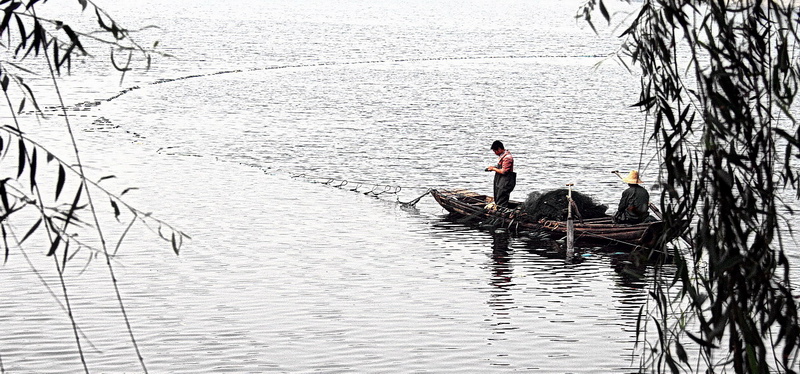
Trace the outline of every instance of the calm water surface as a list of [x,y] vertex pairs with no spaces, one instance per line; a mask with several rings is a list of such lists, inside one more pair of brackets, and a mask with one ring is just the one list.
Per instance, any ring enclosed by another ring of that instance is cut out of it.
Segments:
[[[408,210],[395,202],[412,200],[431,188],[467,188],[489,194],[492,177],[481,170],[496,160],[487,147],[500,138],[515,155],[520,181],[511,198],[522,200],[531,192],[575,183],[577,189],[612,207],[624,187],[610,171],[642,167],[644,180],[655,181],[658,173],[650,144],[640,161],[644,118],[629,106],[636,101],[637,79],[612,62],[594,67],[617,46],[613,40],[595,34],[572,18],[581,1],[450,1],[400,2],[347,0],[333,5],[324,1],[178,1],[163,4],[152,0],[106,6],[132,29],[155,23],[164,29],[148,29],[140,38],[154,37],[175,59],[159,58],[151,72],[128,76],[120,87],[118,75],[86,76],[100,69],[95,62],[80,66],[63,82],[68,103],[84,103],[72,118],[88,168],[98,175],[116,175],[106,186],[116,192],[135,185],[127,200],[191,235],[179,257],[144,226],[134,226],[112,263],[141,353],[150,372],[469,372],[620,373],[636,371],[635,331],[638,309],[647,302],[646,283],[658,269],[625,269],[627,257],[588,250],[581,264],[569,265],[518,238],[509,239],[451,222],[429,196]],[[37,247],[13,254],[3,267],[0,357],[6,372],[70,373],[82,370],[68,317],[51,293],[62,295],[54,265]],[[84,251],[69,263],[66,278],[88,365],[91,372],[142,372],[124,324],[103,257]],[[365,195],[375,185],[401,186],[398,195]],[[125,226],[105,228],[114,243]],[[50,121],[31,131],[49,131],[61,122]],[[321,183],[330,180],[349,181],[341,189]]]

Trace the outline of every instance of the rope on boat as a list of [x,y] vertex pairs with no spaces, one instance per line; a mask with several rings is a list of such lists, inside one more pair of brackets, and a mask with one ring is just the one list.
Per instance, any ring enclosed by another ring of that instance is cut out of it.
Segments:
[[415,206],[424,196],[428,195],[431,191],[430,187],[427,191],[420,196],[408,202],[401,202],[398,196],[398,202],[402,207],[406,208],[410,208]]
[[[597,238],[609,241],[634,247],[634,249],[645,248],[645,247],[634,243],[613,238],[605,235],[588,232],[581,230],[577,231],[578,236],[576,240],[581,237],[588,237]],[[544,221],[542,225],[544,229],[549,230],[554,230],[558,229],[562,227],[562,222],[558,221],[553,221]]]
[[650,252],[650,256],[654,255],[652,254],[668,255],[668,253],[655,248],[648,247],[617,239],[610,238],[603,235],[590,233],[586,232],[582,232],[579,236],[590,236],[594,237],[599,238],[620,244],[631,246],[635,250],[644,249],[648,249]]
[[644,246],[643,246],[626,241],[621,240],[612,238],[607,236],[583,231],[581,231],[578,236],[580,237],[587,236],[597,238],[599,238],[613,242],[620,243],[618,244],[623,244],[634,247],[634,249],[645,248]]

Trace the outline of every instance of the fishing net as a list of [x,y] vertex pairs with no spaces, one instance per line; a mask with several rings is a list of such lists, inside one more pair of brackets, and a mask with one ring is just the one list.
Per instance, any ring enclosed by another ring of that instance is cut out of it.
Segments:
[[[568,201],[567,196],[569,192],[568,189],[557,189],[542,193],[538,191],[531,192],[522,204],[523,211],[536,222],[540,219],[555,220],[567,220],[567,213]],[[581,217],[585,219],[603,217],[607,216],[606,212],[608,208],[606,205],[596,203],[592,198],[584,194],[572,190],[572,198],[578,208],[578,212],[573,212],[573,218]]]

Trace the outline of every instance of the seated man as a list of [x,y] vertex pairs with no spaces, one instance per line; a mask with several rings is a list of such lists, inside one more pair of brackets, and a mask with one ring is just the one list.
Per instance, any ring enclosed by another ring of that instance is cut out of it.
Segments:
[[629,187],[622,193],[617,212],[614,215],[613,219],[615,223],[621,223],[632,224],[645,222],[649,215],[649,194],[647,190],[641,186],[642,181],[639,177],[638,171],[633,170],[627,176],[622,179],[623,182],[628,183]]

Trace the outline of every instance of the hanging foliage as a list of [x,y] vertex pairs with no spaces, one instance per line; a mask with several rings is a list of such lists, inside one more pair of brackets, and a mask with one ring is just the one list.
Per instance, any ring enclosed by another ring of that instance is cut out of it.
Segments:
[[[90,249],[90,259],[94,256],[104,256],[116,292],[120,310],[128,326],[130,338],[143,371],[147,370],[130,326],[111,263],[112,256],[103,229],[104,224],[118,224],[121,214],[129,215],[130,222],[116,244],[117,249],[133,223],[139,222],[149,227],[157,226],[159,235],[177,254],[187,235],[164,222],[127,204],[121,197],[132,188],[117,194],[100,185],[105,177],[95,181],[86,176],[74,137],[69,115],[58,88],[58,77],[63,73],[69,73],[74,59],[90,57],[91,47],[111,48],[110,63],[123,77],[137,61],[148,69],[153,54],[167,55],[151,49],[140,46],[132,37],[134,32],[123,28],[90,0],[78,0],[76,6],[80,6],[85,16],[95,18],[98,30],[79,30],[60,20],[39,17],[36,10],[46,6],[43,0],[2,0],[0,4],[0,47],[7,49],[0,57],[0,86],[8,108],[5,122],[0,125],[0,163],[7,163],[0,178],[0,233],[2,239],[5,263],[15,251],[23,251],[23,244],[46,249],[46,256],[63,259],[54,263],[60,279],[66,314],[72,324],[78,352],[85,371],[89,372],[81,345],[81,337],[70,306],[68,288],[63,276],[69,260],[73,259],[81,248]],[[59,101],[59,106],[51,109],[59,114],[67,131],[62,142],[72,148],[72,155],[57,155],[27,135],[24,126],[29,119],[50,114],[42,111],[33,89],[26,82],[27,77],[48,78],[52,81],[52,89]],[[111,211],[115,219],[104,221],[99,217],[99,210]],[[120,66],[114,59],[114,53],[125,55],[126,62]],[[103,195],[103,199],[94,200],[92,194]],[[110,206],[94,202],[110,200]],[[5,370],[0,359],[0,372]],[[46,154],[46,160],[39,157]]]
[[[800,341],[797,307],[790,280],[790,265],[783,246],[791,231],[791,205],[781,200],[785,193],[799,197],[800,189],[797,172],[800,136],[792,105],[798,89],[798,29],[800,15],[793,2],[756,1],[644,0],[624,25],[618,59],[641,75],[641,90],[637,105],[653,119],[651,137],[659,143],[666,177],[660,198],[665,220],[673,226],[689,221],[693,238],[693,249],[674,253],[678,270],[673,279],[655,279],[651,293],[656,307],[642,315],[638,336],[644,338],[649,327],[656,326],[657,338],[644,340],[640,367],[658,372],[734,372],[738,373],[797,372]],[[603,21],[611,23],[613,15],[602,0],[590,0],[577,14],[596,29],[592,18],[598,8]]]

